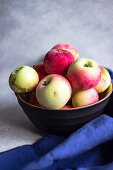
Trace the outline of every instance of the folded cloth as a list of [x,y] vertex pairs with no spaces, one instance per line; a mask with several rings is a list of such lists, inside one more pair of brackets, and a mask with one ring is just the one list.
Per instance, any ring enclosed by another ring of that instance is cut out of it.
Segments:
[[[109,102],[103,114],[84,125],[84,126],[73,133],[67,137],[57,136],[53,135],[49,135],[32,145],[27,145],[21,146],[11,150],[4,152],[3,151],[0,155],[0,170],[36,170],[40,169],[47,170],[70,170],[74,169],[79,170],[112,170],[113,168],[113,117],[112,119],[113,111],[113,94],[112,94]],[[113,82],[113,73],[109,68],[108,70],[110,73]]]

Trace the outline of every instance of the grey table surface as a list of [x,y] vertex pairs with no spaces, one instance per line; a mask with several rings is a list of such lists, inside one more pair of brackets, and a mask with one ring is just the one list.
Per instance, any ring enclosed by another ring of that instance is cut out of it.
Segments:
[[21,65],[27,65],[31,66],[37,63],[42,60],[47,51],[49,51],[55,44],[60,43],[67,43],[73,45],[79,52],[81,57],[85,57],[93,59],[101,65],[108,67],[112,69],[113,67],[113,1],[111,0],[70,0],[0,0],[0,152],[8,150],[12,148],[26,144],[31,144],[39,140],[42,136],[46,135],[35,128],[35,127],[30,121],[24,113],[17,102],[16,98],[14,94],[10,89],[8,83],[8,78],[13,69]]

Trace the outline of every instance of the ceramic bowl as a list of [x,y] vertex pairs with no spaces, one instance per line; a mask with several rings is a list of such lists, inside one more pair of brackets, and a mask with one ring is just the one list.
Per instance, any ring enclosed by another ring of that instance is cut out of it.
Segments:
[[68,104],[64,107],[63,108],[58,110],[45,108],[40,106],[35,106],[31,104],[30,104],[28,99],[24,99],[21,95],[17,94],[16,95],[19,103],[25,113],[28,117],[36,126],[38,128],[43,131],[45,131],[49,133],[60,135],[65,135],[71,133],[81,127],[86,123],[91,120],[102,114],[110,98],[110,96],[112,92],[112,82],[111,84],[105,92],[100,94],[99,97],[100,98],[98,102],[87,106],[82,107],[74,108],[69,104]]

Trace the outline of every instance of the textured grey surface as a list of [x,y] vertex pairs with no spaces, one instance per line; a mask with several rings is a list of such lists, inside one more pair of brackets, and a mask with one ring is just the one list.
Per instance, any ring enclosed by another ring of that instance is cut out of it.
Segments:
[[0,140],[0,151],[4,151],[9,149],[20,145],[33,143],[39,139],[42,135],[34,126],[28,119],[19,106],[13,92],[10,89],[8,85],[8,79],[9,75],[13,69],[21,65],[27,65],[31,66],[41,60],[43,60],[43,57],[48,50],[52,48],[55,44],[60,43],[68,43],[74,46],[79,52],[81,57],[86,57],[91,58],[95,60],[101,65],[108,67],[113,68],[113,1],[111,0],[106,1],[106,0],[57,0],[0,0],[0,81]]

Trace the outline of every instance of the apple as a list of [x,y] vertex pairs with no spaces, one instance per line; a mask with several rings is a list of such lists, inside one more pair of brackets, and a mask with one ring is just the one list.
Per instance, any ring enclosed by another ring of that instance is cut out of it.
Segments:
[[109,86],[111,82],[111,78],[109,73],[105,68],[101,67],[102,73],[101,79],[100,80],[98,84],[94,87],[97,92],[100,93],[104,92]]
[[86,58],[79,58],[79,59],[73,62],[68,69],[67,74],[67,76],[73,88],[75,88],[77,90],[85,90],[95,87],[99,82],[101,78],[101,74],[102,74],[101,68],[98,63],[93,60]]
[[72,91],[71,86],[68,80],[62,76],[57,74],[51,74],[47,76],[40,81],[36,89],[36,96],[37,100],[41,106],[43,106],[47,108],[55,109],[59,109],[63,107],[69,100],[71,96]]
[[75,90],[72,86],[72,94],[70,99],[72,99],[72,98],[74,94],[77,90]]
[[73,96],[72,99],[72,103],[73,107],[80,107],[89,105],[95,103],[99,101],[99,96],[97,92],[94,88],[92,88],[87,90],[81,91],[76,91]]
[[30,104],[37,106],[39,106],[39,104],[36,98],[36,89],[34,89],[29,95],[29,100]]
[[105,93],[106,91],[106,95],[108,95],[113,89],[112,80],[109,86],[106,90]]
[[40,62],[42,63],[39,63],[32,67],[37,71],[35,72],[37,72],[39,77],[39,81],[41,81],[44,77],[48,75],[46,71],[45,70],[44,66],[44,62]]
[[36,94],[36,89],[32,91],[29,95],[29,100],[30,104],[37,105],[38,101],[37,103]]
[[44,61],[44,65],[45,69],[48,74],[64,74],[67,70],[70,65],[71,64],[75,61],[74,60],[73,56],[69,51],[60,49],[53,49],[49,51],[45,56]]
[[72,46],[68,44],[63,44],[61,43],[56,45],[51,49],[60,49],[69,51],[73,56],[75,61],[76,60],[79,58],[79,54],[77,50]]
[[39,81],[39,78],[37,72],[32,68],[28,66],[21,66],[17,68],[10,74],[9,80],[9,84],[12,90],[17,93],[24,93],[32,91],[35,87],[36,88],[37,85]]

